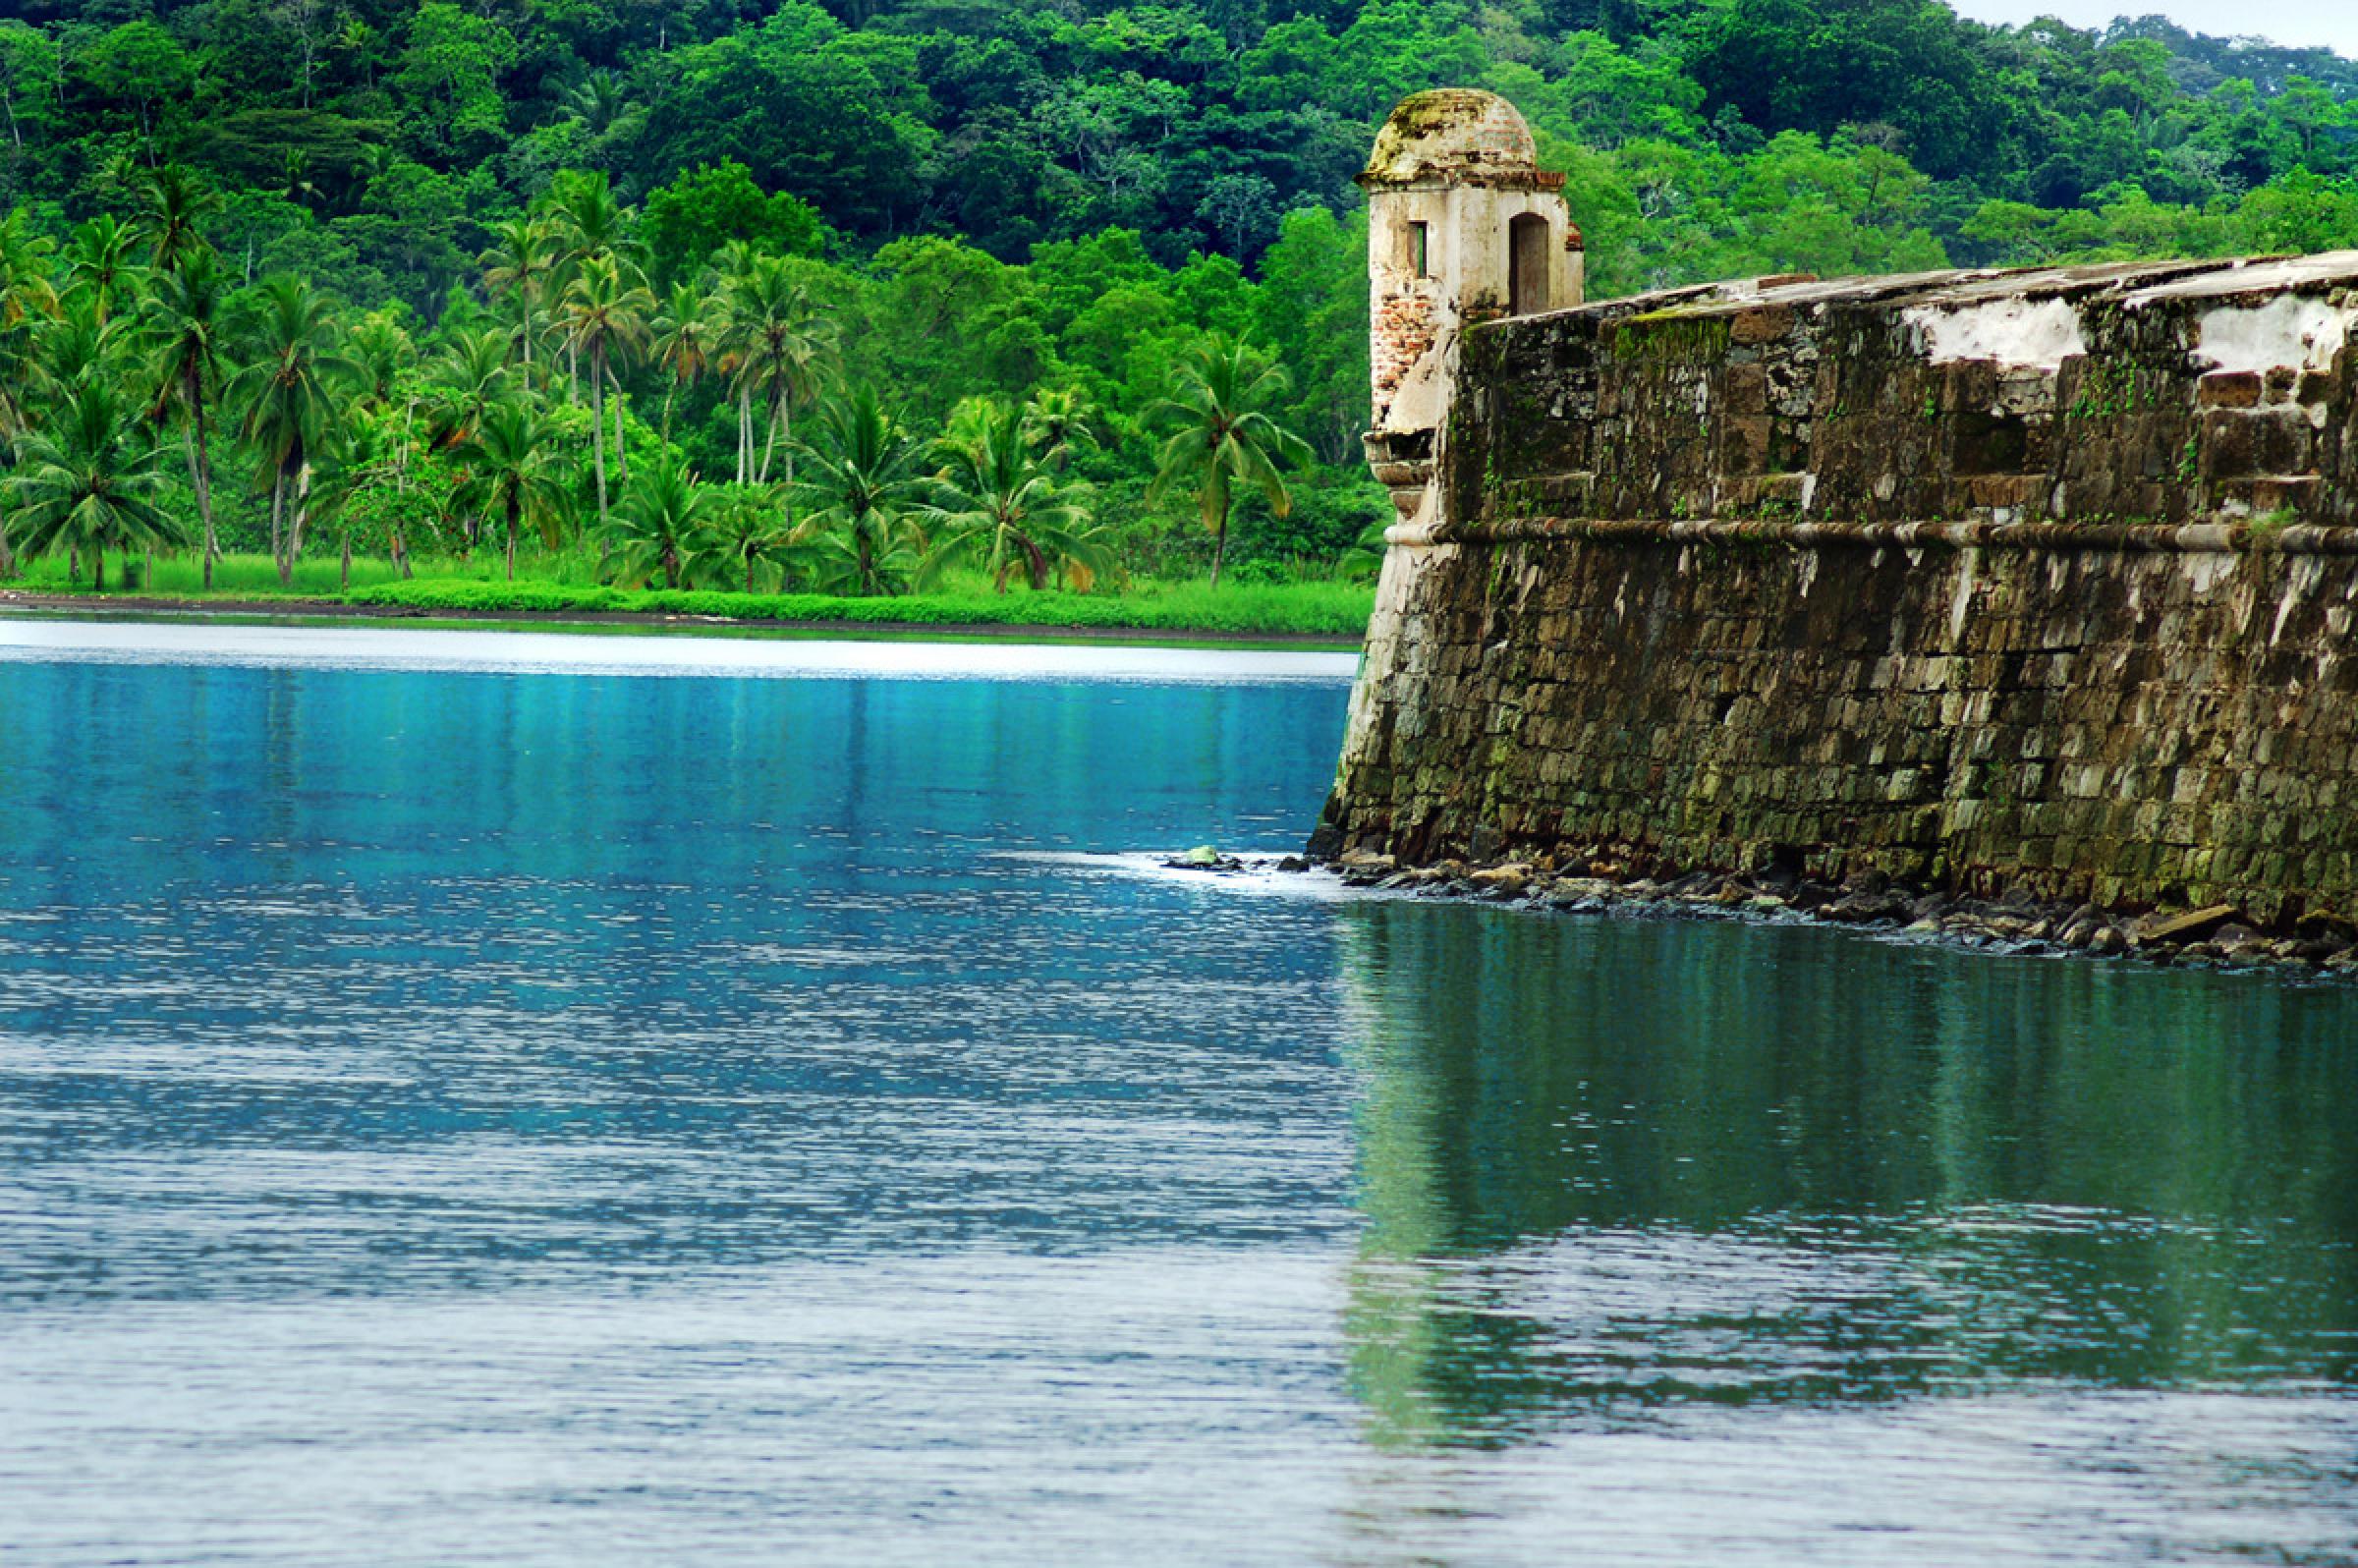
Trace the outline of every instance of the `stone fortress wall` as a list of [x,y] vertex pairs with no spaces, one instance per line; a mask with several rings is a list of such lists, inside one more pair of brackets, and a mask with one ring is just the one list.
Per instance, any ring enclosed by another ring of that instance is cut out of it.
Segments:
[[[1611,867],[1652,875],[1776,870],[1828,882],[2023,895],[2130,913],[2218,906],[2264,929],[2358,914],[2358,252],[2327,256],[1842,280],[1766,279],[1490,319],[1464,309],[1439,394],[1407,411],[1378,384],[1371,459],[1399,505],[1338,776],[1315,848],[1330,856]],[[1367,180],[1378,222],[1392,196],[1378,162]],[[1421,159],[1429,180],[1451,159],[1444,133]]]

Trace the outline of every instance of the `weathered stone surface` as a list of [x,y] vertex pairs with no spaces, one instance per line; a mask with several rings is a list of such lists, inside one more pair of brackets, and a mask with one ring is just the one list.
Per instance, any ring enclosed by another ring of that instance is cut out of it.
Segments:
[[1522,860],[1620,876],[1778,870],[1846,890],[1833,907],[1858,919],[1925,919],[1857,881],[1873,871],[1910,888],[2088,906],[2049,932],[2104,953],[2129,940],[2103,913],[2219,906],[2257,929],[2286,933],[2310,912],[2358,909],[2358,394],[2348,328],[2358,322],[2358,254],[2275,263],[2182,263],[1694,290],[1470,329],[1421,521],[1394,530],[1323,845],[1415,863]]

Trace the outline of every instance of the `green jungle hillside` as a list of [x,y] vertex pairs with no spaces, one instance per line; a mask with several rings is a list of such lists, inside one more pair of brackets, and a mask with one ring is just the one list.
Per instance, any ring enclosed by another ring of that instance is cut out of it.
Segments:
[[1091,588],[1202,574],[1226,527],[1229,576],[1265,581],[1362,571],[1380,505],[1357,447],[1366,402],[1362,202],[1350,180],[1388,106],[1430,84],[1481,84],[1522,107],[1586,234],[1597,295],[1752,272],[1837,272],[2358,246],[2358,65],[2328,53],[2192,36],[2153,18],[2097,32],[1975,26],[1932,0],[1192,0],[1128,6],[1002,0],[52,0],[0,26],[0,535],[34,580],[196,546],[275,553],[279,574],[343,551],[462,575],[517,571],[565,583],[852,593]]

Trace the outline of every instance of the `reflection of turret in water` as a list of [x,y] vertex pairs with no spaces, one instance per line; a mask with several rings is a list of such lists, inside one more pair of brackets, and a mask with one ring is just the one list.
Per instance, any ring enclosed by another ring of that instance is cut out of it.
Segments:
[[2341,1089],[2353,1064],[2345,995],[2208,978],[1991,961],[1807,930],[1621,920],[1555,921],[1459,908],[1375,903],[1348,909],[1340,951],[1363,1043],[1358,1187],[1367,1221],[1348,1307],[1352,1382],[1379,1444],[1494,1441],[1629,1406],[1890,1398],[2057,1376],[2134,1387],[2271,1372],[2348,1375],[2358,1318],[2358,1113]]

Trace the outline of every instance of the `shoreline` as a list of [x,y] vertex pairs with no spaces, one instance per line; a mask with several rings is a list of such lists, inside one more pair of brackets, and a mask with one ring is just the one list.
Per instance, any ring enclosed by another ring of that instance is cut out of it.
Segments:
[[1994,899],[1913,888],[1870,877],[1839,887],[1777,871],[1747,876],[1703,870],[1658,880],[1600,862],[1560,870],[1525,861],[1483,867],[1452,859],[1431,867],[1402,867],[1392,856],[1358,853],[1313,862],[1349,886],[1452,902],[1492,904],[1526,912],[1560,914],[1649,913],[1677,918],[1740,918],[1919,935],[1943,945],[2001,955],[2039,955],[2136,960],[2158,966],[2263,972],[2339,980],[2358,979],[2358,923],[2324,913],[2303,917],[2288,932],[2256,929],[2229,907],[2134,914],[2012,893]]
[[438,626],[493,630],[580,629],[711,637],[1134,645],[1357,652],[1360,640],[1312,632],[1237,632],[1209,629],[1052,626],[982,622],[945,623],[828,620],[800,621],[675,614],[655,611],[479,609],[357,604],[337,599],[300,598],[194,599],[155,595],[104,596],[0,589],[0,615],[39,619],[84,619],[137,622],[298,625],[348,622],[395,622],[426,630]]
[[1295,646],[1153,645],[1136,640],[1089,643],[1035,640],[737,634],[725,628],[691,630],[479,623],[435,626],[414,618],[308,621],[292,618],[89,616],[0,612],[0,664],[53,663],[550,675],[756,678],[815,678],[1240,685],[1306,682],[1344,688],[1353,677],[1354,653]]

